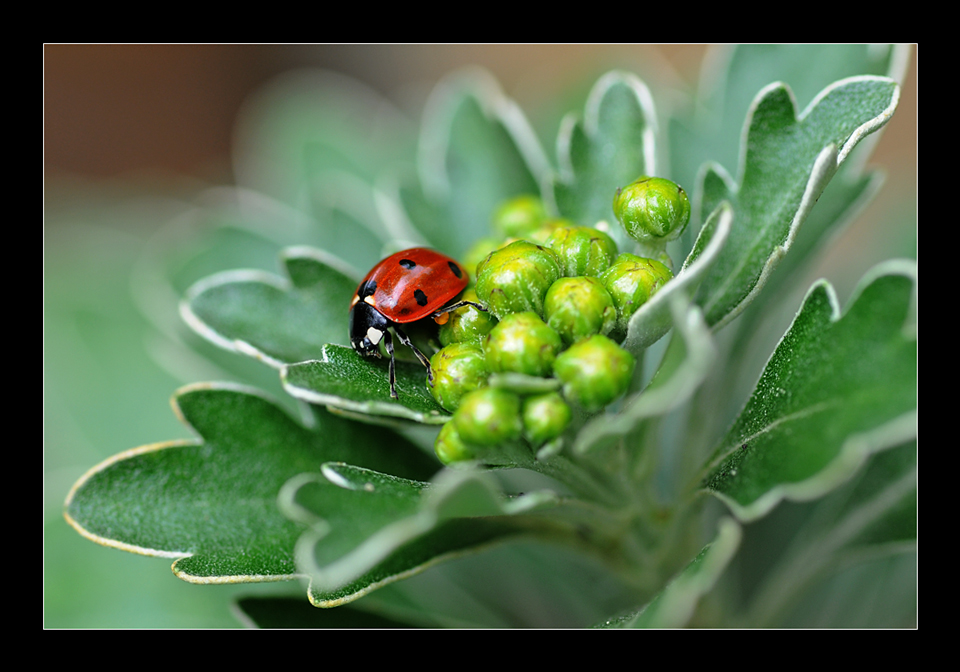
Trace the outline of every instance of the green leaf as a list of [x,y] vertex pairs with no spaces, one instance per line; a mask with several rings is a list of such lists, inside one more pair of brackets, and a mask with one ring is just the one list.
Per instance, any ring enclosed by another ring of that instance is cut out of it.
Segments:
[[564,119],[557,143],[557,152],[561,170],[552,183],[552,194],[558,214],[580,225],[593,226],[601,221],[608,223],[610,232],[624,251],[631,242],[614,217],[612,203],[617,189],[631,183],[640,175],[656,175],[655,157],[656,115],[651,95],[645,84],[635,76],[626,72],[613,71],[598,79],[588,98],[582,124],[572,115]]
[[337,259],[319,250],[300,247],[286,249],[281,257],[289,280],[260,271],[250,270],[229,271],[206,278],[189,289],[181,305],[181,316],[196,332],[219,347],[253,357],[275,368],[321,356],[323,346],[328,343],[348,343],[348,318],[350,301],[358,283],[357,274]]
[[284,483],[299,473],[315,471],[328,460],[345,460],[407,476],[429,478],[437,463],[403,438],[386,429],[350,422],[317,410],[312,427],[302,427],[257,391],[224,384],[198,384],[181,389],[174,398],[175,411],[202,438],[198,441],[153,444],[121,453],[94,467],[76,483],[67,498],[65,514],[69,523],[87,538],[104,545],[146,555],[177,558],[172,570],[182,579],[196,583],[228,583],[285,580],[298,576],[294,561],[294,544],[304,528],[281,514],[276,499]]
[[917,361],[915,300],[916,266],[905,261],[883,264],[866,277],[842,317],[832,287],[824,281],[817,282],[809,292],[796,319],[771,358],[750,400],[716,451],[702,486],[726,502],[741,520],[750,520],[766,514],[783,497],[798,500],[817,498],[849,478],[871,454],[905,441],[916,434]]
[[484,475],[472,471],[442,472],[433,484],[405,479],[340,463],[327,463],[320,474],[303,474],[289,481],[281,496],[281,505],[291,518],[310,526],[298,544],[297,556],[300,569],[311,577],[310,600],[318,606],[330,607],[350,602],[379,587],[421,571],[441,561],[515,535],[527,529],[510,517],[554,504],[556,497],[550,492],[536,492],[510,499],[504,498]]
[[313,404],[320,404],[353,413],[400,418],[428,424],[442,424],[450,419],[449,415],[434,399],[427,388],[425,368],[421,364],[397,360],[396,365],[396,387],[400,399],[391,399],[387,359],[371,360],[359,356],[352,348],[333,344],[322,346],[318,360],[284,366],[281,371],[281,379],[285,390],[293,396]]
[[315,629],[320,628],[350,629],[369,628],[385,629],[390,628],[414,628],[420,626],[347,606],[334,610],[316,609],[304,598],[284,597],[246,597],[236,601],[239,618],[251,627],[260,628],[282,628],[286,629],[303,628]]
[[798,116],[792,92],[783,84],[771,84],[758,94],[747,120],[739,178],[737,185],[717,166],[708,167],[701,180],[702,210],[710,213],[722,199],[733,203],[735,223],[724,251],[700,286],[697,301],[703,308],[709,324],[717,328],[737,316],[763,286],[767,278],[790,248],[797,231],[826,185],[853,148],[867,135],[881,128],[891,117],[899,99],[899,88],[893,80],[865,76],[839,81],[828,87]]
[[484,70],[467,70],[445,78],[434,90],[424,111],[418,162],[421,188],[405,186],[396,194],[414,226],[430,243],[449,254],[462,254],[478,239],[488,235],[492,213],[504,200],[522,194],[539,194],[541,182],[550,170],[549,163],[534,132],[519,107],[503,94],[495,80]]
[[699,599],[710,591],[738,549],[741,537],[741,528],[733,519],[725,518],[720,521],[716,539],[705,547],[689,565],[675,578],[647,605],[638,611],[603,623],[598,627],[607,628],[681,628],[686,626],[693,615]]
[[[857,622],[904,625],[893,614],[902,612],[903,593],[909,593],[911,581],[898,581],[893,585],[890,576],[861,574],[852,585],[843,577],[856,567],[866,568],[885,558],[915,554],[917,535],[917,448],[915,440],[871,456],[866,466],[850,482],[802,510],[805,515],[799,524],[788,527],[790,544],[768,548],[762,537],[752,541],[753,554],[765,558],[773,556],[775,562],[768,568],[752,564],[750,573],[763,578],[752,592],[742,622],[750,627],[789,627],[794,624],[817,626],[806,619],[804,602],[824,599],[818,594],[826,588],[832,592],[833,611],[850,610],[859,613],[856,620],[846,620],[847,625]],[[872,594],[868,609],[856,607]],[[814,618],[823,619],[824,611],[814,611]],[[889,612],[878,619],[878,612]],[[774,520],[782,526],[784,521]]]
[[[766,355],[775,345],[785,326],[793,316],[799,297],[798,293],[807,283],[815,265],[823,259],[818,250],[826,250],[828,243],[836,240],[839,233],[876,194],[884,181],[881,174],[858,175],[856,168],[848,162],[830,182],[794,239],[790,252],[781,260],[776,272],[769,276],[763,292],[755,296],[750,306],[732,326],[739,335],[730,335],[734,341],[727,367],[731,380],[727,383],[738,388],[745,385],[749,388],[740,394],[732,393],[731,398],[741,400],[755,381]],[[862,268],[851,267],[848,272],[854,280],[872,263]]]
[[736,165],[740,152],[739,143],[744,119],[757,92],[772,82],[783,82],[793,90],[799,106],[804,107],[825,87],[838,80],[859,75],[886,76],[901,82],[910,50],[909,45],[824,44],[786,45],[753,44],[714,48],[707,52],[705,62],[709,67],[699,85],[700,95],[687,114],[676,114],[669,123],[671,159],[670,168],[679,184],[692,184],[701,165],[708,160],[727,166]]

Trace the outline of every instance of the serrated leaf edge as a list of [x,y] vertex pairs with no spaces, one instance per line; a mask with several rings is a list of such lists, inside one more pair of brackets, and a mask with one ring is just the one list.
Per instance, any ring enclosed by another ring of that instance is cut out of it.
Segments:
[[[786,239],[783,244],[775,246],[765,261],[759,276],[748,294],[730,311],[713,326],[717,331],[740,315],[766,285],[767,280],[791,247],[799,229],[830,179],[836,172],[838,165],[836,158],[836,149],[834,145],[827,145],[818,155],[811,170],[800,204],[789,226]],[[739,272],[749,262],[749,257],[745,254],[733,270],[713,293],[714,300],[704,305],[704,312],[708,313],[714,304],[724,296],[727,288],[739,277]]]
[[[579,127],[591,142],[599,129],[599,117],[603,99],[613,86],[623,84],[632,90],[643,113],[645,124],[642,150],[644,170],[649,175],[657,175],[656,154],[656,139],[658,132],[657,118],[653,98],[646,84],[638,77],[630,72],[619,70],[613,70],[602,75],[592,87],[584,107],[584,114],[582,127],[578,113],[570,111],[562,118],[556,141],[556,149],[558,168],[555,173],[545,173],[541,182],[541,196],[551,212],[559,213],[553,187],[555,181],[568,185],[575,181],[576,175],[570,156],[573,135]],[[611,234],[622,239],[622,230],[618,227],[617,232]]]
[[[213,274],[198,281],[189,287],[180,302],[179,309],[181,317],[192,330],[206,340],[225,350],[254,358],[278,370],[291,363],[275,359],[247,341],[240,339],[230,339],[212,328],[193,311],[191,304],[201,294],[213,288],[229,284],[259,283],[267,285],[286,293],[296,288],[291,279],[258,269],[234,269]],[[284,248],[280,253],[280,259],[285,269],[289,260],[306,258],[324,265],[359,283],[361,274],[349,264],[326,251],[308,246],[303,245]]]
[[179,306],[181,318],[192,330],[206,340],[225,350],[252,357],[275,369],[281,368],[284,363],[266,354],[248,342],[241,339],[231,339],[223,335],[208,325],[192,310],[191,303],[202,293],[219,286],[236,283],[258,283],[268,285],[284,292],[289,291],[294,287],[289,280],[268,272],[256,269],[235,269],[214,274],[194,283],[186,292]]
[[[175,576],[189,583],[198,584],[226,584],[271,582],[293,580],[305,577],[301,574],[277,575],[256,575],[200,576],[191,575],[177,569],[178,562],[195,554],[185,551],[169,551],[142,547],[94,534],[85,528],[68,513],[69,507],[79,489],[91,478],[114,464],[136,456],[167,449],[203,445],[201,437],[197,439],[184,439],[153,443],[127,450],[110,457],[88,470],[71,488],[65,500],[63,514],[67,523],[83,537],[100,545],[140,555],[176,559],[170,567]],[[229,390],[257,396],[279,407],[279,403],[271,395],[252,387],[229,382],[206,382],[187,385],[177,389],[169,401],[178,420],[192,431],[197,432],[182,413],[177,402],[178,397],[196,390]]]
[[[298,540],[295,551],[298,567],[304,568],[304,574],[310,577],[309,600],[316,606],[327,608],[349,603],[384,585],[412,576],[446,560],[474,553],[502,542],[494,541],[471,548],[438,555],[426,562],[371,584],[352,594],[328,601],[314,599],[313,590],[335,590],[362,576],[402,546],[429,532],[446,519],[442,512],[445,503],[462,488],[478,482],[486,489],[493,504],[506,516],[516,515],[559,501],[551,491],[535,491],[510,500],[504,500],[495,486],[484,474],[471,471],[445,470],[422,489],[421,508],[414,514],[385,526],[338,560],[320,568],[314,560],[313,548],[329,531],[328,522],[296,503],[296,492],[310,482],[323,482],[353,489],[352,485],[342,483],[335,473],[331,479],[328,469],[338,463],[323,464],[323,474],[300,474],[284,484],[278,497],[278,505],[291,519],[306,524],[309,529]],[[350,467],[360,471],[373,471],[355,467]]]
[[282,386],[287,393],[296,398],[309,403],[336,407],[343,410],[370,416],[389,416],[412,420],[424,424],[443,424],[453,417],[437,411],[430,411],[426,413],[415,411],[398,402],[383,402],[375,400],[355,401],[331,394],[327,394],[308,388],[296,386],[288,381],[289,368],[314,363],[325,364],[329,363],[326,344],[321,350],[322,358],[318,360],[310,360],[279,366]]
[[434,88],[424,108],[418,150],[418,165],[421,183],[425,192],[433,199],[446,200],[450,187],[446,171],[446,159],[450,128],[461,98],[467,96],[474,98],[488,119],[501,123],[513,140],[534,179],[538,181],[551,170],[549,161],[539,142],[536,134],[518,105],[505,95],[496,79],[487,70],[477,67],[468,67],[447,76]]
[[[794,123],[800,125],[820,101],[836,89],[858,81],[890,82],[894,85],[889,104],[880,114],[857,127],[840,147],[830,144],[821,149],[811,169],[800,204],[791,221],[784,242],[773,249],[763,265],[760,275],[748,294],[729,312],[713,326],[717,331],[738,316],[764,287],[770,275],[791,247],[799,229],[825,187],[849,154],[862,139],[876,131],[887,123],[895,111],[899,101],[900,87],[889,77],[862,75],[841,79],[829,85],[820,91],[802,112],[798,114],[795,95],[790,87],[782,82],[774,82],[762,88],[754,98],[748,111],[741,134],[738,175],[732,194],[738,194],[746,169],[746,157],[750,131],[755,113],[761,103],[771,92],[781,89],[788,95],[793,111]],[[711,293],[715,301],[724,296],[724,289],[737,277],[737,271],[748,262],[745,256],[719,288]],[[713,304],[704,305],[704,313],[708,315]]]
[[613,70],[603,75],[592,88],[585,105],[584,124],[588,136],[593,136],[599,131],[599,118],[601,105],[606,94],[614,85],[623,84],[632,90],[641,108],[646,123],[643,135],[643,160],[646,171],[652,175],[657,175],[656,146],[656,138],[659,132],[655,104],[649,88],[639,77],[627,71]]
[[191,553],[184,551],[168,551],[143,547],[130,544],[98,535],[89,531],[70,515],[68,510],[78,491],[94,476],[115,464],[137,456],[170,448],[201,445],[202,441],[195,439],[184,439],[149,444],[126,450],[112,456],[92,467],[77,480],[71,488],[65,500],[63,514],[67,523],[83,537],[100,545],[140,555],[155,557],[176,558],[190,557]]
[[[748,505],[744,506],[722,493],[706,488],[702,491],[722,500],[741,522],[748,522],[763,517],[782,500],[807,501],[821,497],[853,476],[872,454],[901,444],[916,437],[918,432],[918,410],[913,410],[869,430],[848,436],[836,457],[815,475],[800,482],[775,486]],[[847,312],[867,287],[879,278],[888,275],[901,275],[912,279],[914,289],[910,307],[901,331],[905,338],[912,340],[917,338],[916,312],[917,264],[910,260],[895,259],[878,264],[865,274],[847,302]],[[801,315],[811,294],[820,289],[826,292],[831,310],[830,321],[834,323],[842,318],[846,311],[841,311],[834,287],[827,280],[818,280],[809,289],[794,320]],[[703,472],[708,474],[741,444],[735,446],[711,460]],[[775,355],[781,344],[794,327],[792,323],[782,336],[763,369]],[[786,420],[796,418],[798,413],[786,418],[779,418],[754,436],[764,432]],[[804,413],[817,412],[817,407],[803,410]]]

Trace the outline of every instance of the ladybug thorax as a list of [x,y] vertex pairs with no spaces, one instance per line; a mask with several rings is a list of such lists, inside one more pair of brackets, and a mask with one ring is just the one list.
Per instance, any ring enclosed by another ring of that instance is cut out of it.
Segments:
[[360,301],[355,304],[349,313],[349,332],[352,347],[361,355],[365,357],[380,357],[379,345],[389,327],[390,323],[381,313],[366,302]]

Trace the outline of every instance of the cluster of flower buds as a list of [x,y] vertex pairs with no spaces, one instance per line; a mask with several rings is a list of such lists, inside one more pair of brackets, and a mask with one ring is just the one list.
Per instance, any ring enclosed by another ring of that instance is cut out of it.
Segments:
[[[463,260],[476,284],[465,292],[464,299],[486,305],[488,313],[469,305],[453,312],[438,334],[442,348],[430,359],[433,373],[432,394],[454,416],[439,433],[434,449],[443,463],[489,458],[500,446],[526,441],[534,450],[561,437],[573,418],[572,404],[587,413],[596,413],[626,393],[632,379],[636,358],[620,346],[632,314],[674,275],[662,261],[619,252],[615,241],[602,229],[578,226],[566,220],[549,220],[542,202],[534,196],[522,196],[504,203],[493,216],[494,237],[478,241]],[[624,211],[636,221],[636,201],[621,197],[636,184],[617,191],[613,211],[622,222]]]

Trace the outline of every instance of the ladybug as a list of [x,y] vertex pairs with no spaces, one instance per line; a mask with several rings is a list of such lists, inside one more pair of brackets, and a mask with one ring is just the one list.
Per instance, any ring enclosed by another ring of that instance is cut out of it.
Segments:
[[430,384],[434,381],[429,359],[415,346],[399,326],[430,318],[443,325],[449,318],[449,312],[468,304],[486,312],[486,307],[468,301],[455,301],[469,283],[469,275],[457,261],[436,251],[425,248],[412,248],[394,254],[380,261],[367,275],[359,285],[350,305],[349,322],[350,341],[355,351],[364,358],[381,357],[379,346],[381,339],[390,358],[389,371],[390,394],[393,399],[398,399],[395,382],[395,360],[391,328],[402,344],[410,347],[427,370]]

